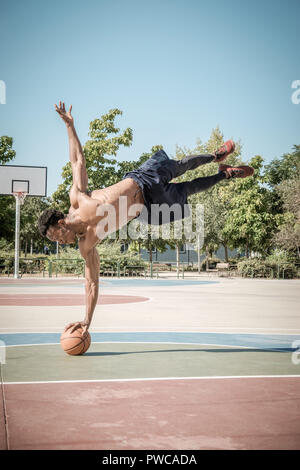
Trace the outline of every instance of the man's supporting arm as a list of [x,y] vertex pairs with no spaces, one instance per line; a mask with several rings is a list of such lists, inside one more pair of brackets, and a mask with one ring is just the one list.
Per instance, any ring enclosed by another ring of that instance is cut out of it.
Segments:
[[91,322],[94,310],[97,303],[99,286],[99,274],[100,262],[98,253],[95,247],[88,252],[85,258],[86,263],[85,270],[85,276],[86,308],[85,322],[89,328]]
[[85,274],[86,310],[85,318],[83,321],[71,323],[66,326],[64,331],[65,331],[72,327],[71,332],[76,330],[77,328],[82,327],[83,328],[83,332],[87,331],[91,323],[94,311],[97,303],[99,287],[99,275],[100,261],[98,253],[95,247],[85,253],[81,248],[81,253],[85,260]]

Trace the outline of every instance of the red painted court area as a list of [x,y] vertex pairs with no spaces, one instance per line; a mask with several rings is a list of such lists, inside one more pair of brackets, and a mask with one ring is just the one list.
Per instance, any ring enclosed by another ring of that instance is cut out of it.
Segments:
[[[66,306],[85,305],[85,296],[78,294],[57,294],[53,295],[45,294],[0,294],[0,305],[13,306]],[[143,302],[150,300],[146,297],[125,295],[99,295],[97,303],[102,305],[109,304],[121,304]]]
[[[9,419],[9,435],[10,449],[193,449],[299,449],[300,437],[299,423],[300,419],[300,377],[247,378],[206,378],[190,380],[155,380],[75,383],[5,384],[6,408]],[[5,441],[3,426],[0,433],[0,440]]]

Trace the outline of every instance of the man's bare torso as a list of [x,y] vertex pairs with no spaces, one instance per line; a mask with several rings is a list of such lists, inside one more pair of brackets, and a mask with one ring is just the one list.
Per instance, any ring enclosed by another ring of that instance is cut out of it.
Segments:
[[[87,229],[83,236],[79,240],[80,247],[88,250],[94,246],[111,233],[119,229],[129,221],[136,217],[141,211],[144,201],[142,193],[136,182],[132,178],[127,178],[113,185],[103,189],[95,190],[88,194],[79,191],[73,186],[70,192],[70,198],[71,206],[69,212],[69,218],[74,220],[79,219],[85,224],[87,224]],[[99,237],[99,228],[102,222],[104,223],[107,218],[107,211],[110,205],[113,207],[115,215],[115,226],[108,226],[105,222],[104,229],[105,235]],[[141,206],[133,207],[138,204]],[[139,209],[138,213],[135,209]]]

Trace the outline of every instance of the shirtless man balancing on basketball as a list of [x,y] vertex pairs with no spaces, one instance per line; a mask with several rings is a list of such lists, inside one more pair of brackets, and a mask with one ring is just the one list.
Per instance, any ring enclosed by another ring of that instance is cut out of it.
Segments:
[[[67,112],[64,103],[59,102],[59,106],[55,105],[56,110],[66,124],[69,141],[69,153],[73,176],[73,184],[70,191],[70,209],[67,215],[53,209],[48,209],[40,216],[38,224],[40,233],[52,241],[57,241],[62,244],[70,244],[75,243],[77,239],[80,252],[85,261],[86,314],[84,320],[69,324],[64,330],[82,327],[84,332],[89,328],[97,301],[98,295],[100,261],[96,246],[103,238],[109,234],[112,230],[99,233],[99,225],[105,218],[106,212],[102,208],[110,207],[114,209],[115,218],[114,231],[119,229],[140,214],[140,218],[146,222],[160,224],[175,220],[175,215],[167,220],[160,220],[153,221],[151,206],[165,204],[169,206],[178,205],[184,210],[188,196],[209,189],[223,179],[244,178],[253,174],[253,167],[243,166],[233,168],[228,165],[220,164],[218,174],[177,184],[169,182],[174,178],[205,163],[224,161],[227,156],[234,151],[235,146],[233,141],[229,140],[213,154],[199,155],[191,155],[179,161],[170,159],[164,151],[160,150],[136,170],[127,173],[121,181],[104,189],[95,190],[90,193],[87,192],[88,182],[85,159],[81,145],[75,130],[73,116],[71,115],[72,105]],[[125,196],[127,203],[126,210],[120,202]],[[185,216],[183,212],[179,219]]]

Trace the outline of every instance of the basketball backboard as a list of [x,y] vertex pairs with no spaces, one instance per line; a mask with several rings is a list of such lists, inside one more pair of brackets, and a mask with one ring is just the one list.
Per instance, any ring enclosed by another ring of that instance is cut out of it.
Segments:
[[26,166],[14,165],[0,165],[0,195],[14,195],[16,202],[15,233],[15,252],[14,275],[16,279],[20,277],[19,268],[20,235],[20,206],[23,204],[25,197],[30,196],[43,197],[47,197],[47,167]]
[[12,195],[19,192],[26,193],[27,196],[36,196],[43,197],[47,196],[47,167],[28,166],[12,165],[0,165],[0,195]]

